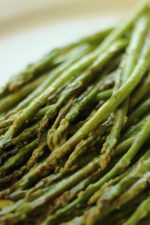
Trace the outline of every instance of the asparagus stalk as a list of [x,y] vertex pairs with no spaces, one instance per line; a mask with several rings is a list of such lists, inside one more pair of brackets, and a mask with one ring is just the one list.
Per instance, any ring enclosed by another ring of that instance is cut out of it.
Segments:
[[99,93],[98,94],[96,98],[97,101],[104,100],[108,100],[112,95],[113,91],[114,90],[110,89]]
[[149,93],[150,79],[150,75],[149,73],[147,77],[144,81],[142,85],[141,83],[141,86],[136,90],[130,103],[130,107],[133,108],[137,105],[138,101],[139,103],[145,95]]
[[35,137],[37,129],[39,125],[40,124],[36,123],[34,124],[29,128],[27,128],[21,133],[16,137],[10,140],[6,140],[8,141],[3,144],[5,145],[2,145],[0,149],[1,151],[5,151],[7,148],[19,145],[20,146],[25,144],[33,138]]
[[26,157],[30,154],[37,145],[37,140],[34,140],[34,141],[27,145],[22,149],[21,149],[19,153],[8,159],[9,160],[5,162],[3,166],[1,166],[0,171],[0,177],[4,177],[10,170],[14,169],[14,168],[22,163],[22,161],[24,161]]
[[137,124],[130,127],[126,130],[124,134],[121,138],[121,141],[124,141],[132,136],[136,135],[141,129],[143,126],[145,122],[149,116],[148,114],[147,116],[146,116],[138,123]]
[[30,169],[35,165],[40,158],[44,155],[45,149],[47,146],[47,142],[46,144],[45,139],[32,153],[32,154],[27,163],[27,168]]
[[111,131],[110,136],[108,136],[106,141],[104,145],[103,146],[102,151],[101,149],[102,154],[100,158],[100,167],[104,170],[107,166],[109,163],[111,159],[111,155],[113,155],[112,151],[117,143],[117,141],[122,125],[124,122],[124,115],[125,115],[123,111],[122,110],[118,110],[115,116],[116,118],[115,124],[114,125]]

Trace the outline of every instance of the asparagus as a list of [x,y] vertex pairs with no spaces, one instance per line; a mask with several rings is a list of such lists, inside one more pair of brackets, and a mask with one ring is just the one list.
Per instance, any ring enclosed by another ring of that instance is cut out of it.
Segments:
[[76,217],[72,220],[68,222],[63,223],[62,225],[72,225],[70,224],[75,225],[83,225],[83,224],[82,222],[83,218],[81,215],[80,217]]
[[138,65],[135,68],[131,76],[125,84],[117,91],[112,96],[102,107],[100,107],[93,117],[82,126],[75,134],[75,135],[70,138],[65,144],[58,148],[51,154],[49,162],[53,166],[51,167],[55,166],[59,159],[63,157],[72,150],[73,147],[82,139],[87,136],[88,133],[96,128],[96,126],[105,120],[110,114],[112,112],[122,103],[125,99],[134,89],[138,84],[142,78],[143,74],[147,69],[148,65],[148,61],[147,60],[150,56],[150,51],[149,34],[148,36],[143,50],[143,54],[139,61]]
[[[115,202],[118,208],[125,204],[134,198],[138,195],[142,193],[149,185],[150,176],[150,172],[148,172],[144,174],[142,178],[137,181],[131,188],[116,200],[116,202]],[[145,165],[143,166],[146,166],[146,162]]]
[[[75,223],[84,224],[126,224],[147,222],[149,217],[149,194],[150,164],[149,137],[150,133],[149,88],[150,28],[149,0],[143,0],[141,5],[135,13],[125,22],[112,30],[107,30],[84,38],[64,47],[55,50],[38,62],[28,67],[7,84],[0,92],[1,111],[0,116],[0,184],[1,188],[0,195],[2,209],[0,213],[0,224],[18,224],[22,222],[26,224],[69,224]],[[143,208],[146,213],[141,215]]]
[[[33,103],[22,113],[22,117],[20,114],[21,121],[18,121],[18,127],[16,130],[16,125],[15,128],[15,132],[12,125],[11,132],[10,131],[12,137],[15,133],[17,129],[19,129],[23,123],[23,121],[27,120],[40,106],[41,104],[36,104],[36,102],[42,101],[42,104],[44,103],[44,100],[46,100],[46,97],[53,93],[56,88],[66,81],[69,77],[80,71],[90,64],[97,58],[100,53],[105,51],[116,39],[120,37],[132,26],[135,21],[143,12],[147,10],[148,6],[148,1],[145,1],[139,8],[133,16],[126,22],[118,28],[115,29],[104,41],[94,52],[86,56],[73,65],[68,71],[64,72],[65,73],[61,75],[61,79],[55,81],[51,87],[49,88],[37,98],[34,104]],[[8,131],[8,133],[7,136],[9,133]]]
[[4,98],[0,100],[0,113],[3,112],[4,112],[9,109],[13,106],[17,104],[18,102],[24,98],[36,88],[40,85],[40,83],[44,81],[46,79],[47,75],[45,75],[43,76],[38,79],[37,79],[29,84],[25,86],[20,90],[16,92],[11,94]]
[[[30,116],[31,116],[46,102],[48,97],[55,92],[57,88],[64,84],[67,80],[71,78],[78,72],[79,72],[89,65],[94,62],[94,61],[98,56],[98,55],[97,51],[96,51],[87,56],[80,61],[76,63],[62,74],[59,78],[54,81],[49,88],[45,90],[42,94],[25,109],[23,111],[15,121],[11,128],[10,127],[11,136],[14,136],[15,134],[26,120],[28,120]],[[98,63],[97,67],[99,68],[100,67],[101,69],[101,64],[99,65]],[[120,44],[120,45],[124,47],[124,43],[122,44]],[[126,43],[125,44],[126,46]]]
[[[55,223],[58,218],[63,216],[67,213],[69,213],[73,211],[76,207],[85,203],[91,196],[94,193],[106,182],[118,175],[123,171],[130,165],[131,161],[140,148],[148,137],[150,132],[150,121],[148,120],[147,120],[143,129],[138,136],[131,147],[128,151],[119,161],[108,173],[95,183],[90,185],[85,191],[86,192],[81,193],[78,198],[71,203],[65,207],[59,210],[52,216],[48,217],[45,223],[46,224],[50,224],[54,222]],[[96,215],[94,218],[92,215],[92,220],[95,219],[93,222],[97,219]]]
[[22,198],[23,197],[27,199],[31,198],[29,197],[31,196],[37,192],[41,189],[45,189],[53,185],[54,185],[54,183],[58,182],[66,175],[63,173],[55,173],[57,174],[53,174],[47,177],[42,179],[34,186],[27,190],[19,190],[19,189],[10,194],[10,191],[8,197],[8,198],[13,200],[20,199],[20,194]]
[[149,207],[150,203],[150,197],[147,198],[147,199],[143,201],[133,214],[123,225],[132,225],[130,224],[135,225],[139,223],[139,221],[140,221],[148,215],[149,215],[150,209]]
[[34,140],[34,141],[27,145],[22,149],[21,148],[20,152],[9,159],[4,164],[0,169],[0,177],[4,177],[8,172],[20,164],[26,159],[24,158],[28,156],[28,154],[30,154],[37,145],[37,140]]
[[98,179],[100,175],[101,171],[97,170],[97,171],[91,174],[91,175],[84,179],[79,183],[69,190],[68,190],[61,195],[57,198],[56,199],[54,202],[53,213],[60,208],[64,207],[66,205],[77,197],[78,193],[79,193],[85,189],[90,183],[92,183]]
[[54,67],[54,60],[58,54],[59,50],[53,50],[50,54],[45,57],[46,58],[42,60],[36,64],[32,65],[29,65],[22,73],[18,75],[10,81],[7,84],[7,85],[2,88],[0,93],[0,97],[3,97],[13,91],[14,91],[30,81],[31,80],[41,71],[46,69],[46,63],[49,68],[51,68],[53,64]]
[[[59,174],[57,175],[57,174],[53,176],[52,174],[50,177],[45,178],[34,187],[36,188],[30,188],[32,189],[28,192],[27,193],[29,194],[26,194],[30,196],[30,192],[31,194],[37,190],[42,187],[45,187],[46,184],[46,188],[49,184],[50,185],[55,181],[56,183],[57,179],[60,179],[63,175],[64,174]],[[119,153],[117,151],[120,151],[120,148],[116,149],[116,150],[117,155]],[[87,167],[84,169],[88,168],[88,164]],[[20,196],[20,192],[19,190],[19,194]]]
[[[26,210],[23,212],[27,215],[31,210],[31,208],[34,209],[42,205],[47,201],[50,201],[50,199],[53,199],[60,194],[65,190],[71,187],[76,183],[78,183],[81,179],[86,177],[89,174],[98,168],[98,160],[94,158],[93,162],[89,163],[89,165],[85,167],[86,168],[80,170],[76,173],[71,176],[67,179],[67,178],[55,185],[55,188],[51,189],[50,189],[43,195],[39,198],[36,199],[32,202],[26,201],[24,205],[22,206],[21,206],[22,202],[24,203],[24,201],[20,200],[20,203],[18,203],[17,202],[16,207],[20,206]],[[15,213],[17,214],[10,214],[10,218],[12,218],[14,219],[18,217],[19,214],[21,217],[21,212],[18,207],[18,209],[19,210]],[[1,211],[0,214],[1,215],[5,214],[5,211]],[[9,211],[10,212],[11,212],[10,210],[14,210],[14,205],[12,208],[8,209]],[[6,220],[8,219],[6,215]],[[27,206],[30,205],[30,207]]]
[[6,142],[2,145],[0,149],[2,152],[6,150],[5,149],[9,148],[10,147],[17,146],[15,145],[20,145],[28,143],[28,139],[30,142],[30,139],[34,138],[35,134],[36,136],[36,131],[39,125],[40,124],[36,123],[34,124],[29,128],[27,128],[21,133],[16,137],[10,140],[8,138],[7,142]]
[[20,170],[16,170],[11,173],[13,174],[8,175],[3,178],[0,179],[0,185],[1,189],[11,183],[11,184],[18,180],[18,178],[20,178],[26,171],[26,166],[22,166],[22,167],[18,169]]
[[124,122],[124,112],[121,111],[123,110],[118,110],[115,116],[116,116],[116,120],[114,125],[111,131],[110,136],[108,136],[106,141],[104,145],[103,146],[102,151],[101,149],[102,154],[100,158],[100,167],[104,170],[107,166],[111,159],[112,151],[112,150],[115,146],[117,142],[117,139],[121,129],[122,125]]
[[[126,44],[124,41],[120,41],[116,43],[106,52],[106,53],[102,55],[100,59],[98,59],[96,66],[94,65],[90,67],[89,72],[88,72],[83,73],[83,75],[81,75],[80,81],[78,77],[65,91],[64,92],[61,97],[52,110],[48,111],[43,119],[41,123],[41,128],[39,132],[42,133],[48,123],[53,116],[54,115],[56,114],[56,110],[60,108],[60,107],[64,101],[68,100],[68,99],[72,93],[77,93],[77,89],[79,85],[79,89],[86,85],[89,79],[93,79],[94,77],[94,76],[91,72],[92,68],[94,71],[96,68],[99,69],[101,68],[105,61],[110,59],[113,55],[118,53]],[[67,120],[69,120],[69,118],[73,117],[74,113],[77,117],[77,110],[79,114],[79,109],[85,107],[85,105],[95,97],[96,92],[98,92],[99,86],[98,88],[98,84],[91,93],[82,100],[81,103],[77,103],[75,108],[72,109],[72,110],[66,119]],[[61,125],[59,129],[61,134],[63,132],[64,132],[63,128],[61,130]],[[49,144],[51,150],[54,147],[51,147],[51,144]],[[49,143],[50,137],[48,137],[48,143]],[[65,127],[64,123],[62,126],[62,127]],[[58,132],[58,136],[59,136],[59,130]],[[102,83],[102,81],[99,82]]]
[[[89,91],[89,90],[83,95],[85,95],[81,101],[77,101],[70,110],[65,117],[60,123],[59,127],[55,130],[53,132],[49,132],[48,135],[48,144],[50,149],[54,149],[50,146],[58,146],[58,142],[60,146],[62,144],[66,141],[65,140],[64,138],[62,143],[61,139],[62,135],[63,134],[68,132],[65,131],[69,130],[69,126],[76,118],[79,114],[79,113],[83,111],[86,106],[94,103],[94,100],[97,93],[99,89],[101,82],[101,78],[100,80],[94,88]],[[51,143],[52,141],[52,145]]]
[[[122,83],[126,82],[130,76],[134,68],[134,66],[140,54],[139,53],[141,50],[145,35],[148,29],[149,25],[149,18],[150,17],[146,16],[140,18],[135,27],[132,35],[130,44],[127,51],[127,55],[125,63],[123,60],[124,67],[121,76],[122,74]],[[126,119],[126,116],[128,104],[128,100],[127,100],[123,107],[116,112],[116,121],[113,128],[104,145],[102,151],[104,154],[101,158],[100,162],[101,168],[105,168],[111,159],[111,152],[116,144]]]
[[126,172],[109,181],[110,182],[106,182],[98,191],[93,194],[95,195],[92,195],[88,202],[89,205],[93,205],[97,202],[98,198],[99,200],[100,198],[105,191],[106,190],[116,184],[120,181],[126,176],[128,172],[130,172],[131,169],[129,168]]
[[31,102],[32,101],[37,97],[52,83],[59,77],[61,73],[62,73],[70,66],[83,56],[87,54],[90,50],[87,46],[83,45],[85,46],[80,46],[73,50],[73,52],[70,52],[70,56],[67,61],[60,65],[60,66],[49,73],[48,74],[48,78],[44,81],[42,85],[40,86],[32,93],[23,101],[19,103],[13,111],[9,113],[10,114],[19,113],[17,112],[23,109],[28,106]]
[[[39,177],[44,176],[44,170],[47,175],[51,170],[52,172],[53,167],[50,167],[51,159],[51,154],[43,163],[39,165],[35,168],[32,169],[34,170],[31,170],[29,174],[28,173],[21,182],[21,184],[20,184],[22,188],[24,188],[28,186],[29,184],[30,186],[31,181],[33,182],[35,180],[39,179]],[[133,143],[137,142],[136,143],[136,144],[133,148],[133,150],[131,146],[131,150],[128,152],[126,157],[128,157],[128,154],[129,154],[130,157],[130,151],[132,152],[133,151],[134,153],[134,148],[135,146],[135,151],[139,149],[140,148],[140,144],[139,142],[141,142],[145,140],[144,138],[147,138],[148,132],[146,136],[145,135],[145,131],[146,133],[148,128],[146,127],[144,131],[143,131],[139,137],[139,141],[137,141],[135,138]],[[146,123],[148,122],[146,121],[149,121],[149,117],[145,120],[144,126],[146,126],[145,124],[150,125]],[[118,165],[116,169],[116,171],[119,166],[119,165]],[[123,162],[121,160],[120,164]],[[43,171],[43,172],[41,175],[41,171]],[[121,149],[122,151],[122,148]]]
[[98,94],[96,98],[97,101],[104,100],[106,99],[107,101],[109,97],[110,98],[113,92],[112,89],[110,89],[99,93]]
[[[112,206],[111,204],[111,207],[107,207],[105,208],[105,205],[103,206],[103,204],[103,203],[97,206],[99,207],[95,209],[95,208],[90,211],[92,211],[88,219],[90,221],[89,224],[95,224],[96,220],[100,217],[98,216],[103,216],[104,212],[105,212],[106,213],[110,212],[115,204]],[[124,187],[127,188],[129,187],[124,185],[128,184],[127,185],[129,184],[130,185],[133,180],[128,177],[126,178],[125,179],[125,183],[123,183],[122,187],[121,184],[120,185],[118,189],[117,188],[113,190],[112,189],[112,193],[110,190],[110,196],[109,197],[109,192],[107,193],[106,194],[107,197],[107,194],[110,199],[117,195],[118,194],[123,190],[124,190]],[[119,165],[121,162],[122,167],[123,165],[123,161],[125,162],[126,166],[128,165],[130,161],[125,160],[127,155],[129,155],[131,153],[129,149],[129,152],[119,161],[117,165]],[[148,171],[150,167],[146,167],[147,164],[147,166],[149,166],[149,160],[146,161],[148,161],[147,163],[145,166]],[[102,207],[103,207],[105,211],[103,212],[101,208]],[[115,170],[113,167],[112,172],[116,171]],[[126,196],[125,198],[125,202],[127,200]],[[143,168],[138,168],[139,170],[144,168],[142,167]],[[131,147],[131,149],[134,149],[134,147]],[[121,166],[120,169],[122,170]],[[121,185],[122,188],[120,188]],[[134,193],[136,193],[135,190]],[[105,210],[105,209],[107,208],[107,210]],[[137,174],[139,175],[138,172]],[[105,197],[104,198],[105,200]]]
[[[118,183],[114,186],[106,188],[103,192],[98,200],[98,203],[97,203],[99,211],[99,218],[107,215],[111,212],[116,209],[120,209],[123,205],[133,198],[141,191],[145,188],[144,183],[146,186],[146,182],[149,178],[149,169],[149,150],[134,167],[131,171],[127,177],[125,177]],[[90,218],[94,221],[96,220],[91,218],[95,218],[95,215],[90,215],[90,213],[88,213]],[[93,199],[95,199],[94,195],[91,200],[90,198],[90,203],[92,202],[93,204]],[[90,209],[91,212],[95,211],[97,214],[97,207],[94,211]],[[130,188],[127,192],[123,193],[129,188]],[[120,195],[121,195],[118,199],[117,197]],[[123,195],[120,194],[124,193]]]
[[121,144],[120,142],[116,148],[116,151],[120,153],[120,154],[123,153],[130,148],[134,141],[136,136],[133,136],[129,138],[126,140],[121,142]]
[[[57,177],[60,178],[63,176],[64,176],[65,173],[68,173],[68,170],[64,169],[66,170],[63,169],[62,173],[63,171],[63,173],[57,175],[57,174],[53,176],[52,174],[50,177],[45,178],[38,183],[37,184],[35,187],[34,189],[34,187],[32,188],[31,189],[28,194],[29,195],[42,187],[47,187],[52,184],[53,181],[57,182],[56,181]],[[116,153],[118,154],[119,153],[117,152],[124,151],[124,146],[117,146],[120,147],[116,149]]]
[[41,72],[45,71],[50,68],[51,68],[56,65],[57,65],[57,60],[56,60],[58,56],[60,50],[58,49],[59,50],[54,50],[51,52],[41,60],[38,63],[29,65],[21,74],[17,75],[13,80],[8,83],[8,89],[11,91],[13,91],[17,89],[23,85],[23,84],[27,83],[31,80],[38,76]]
[[101,31],[83,38],[78,41],[71,44],[62,48],[58,48],[53,50],[44,57],[44,58],[33,64],[30,64],[25,70],[15,77],[15,81],[14,79],[9,82],[8,83],[5,87],[2,88],[0,93],[0,97],[2,97],[9,91],[17,89],[34,78],[35,78],[42,72],[54,67],[55,66],[64,60],[62,56],[64,55],[74,48],[79,46],[87,44],[90,45],[96,45],[100,43],[112,30],[112,28],[107,28],[109,29],[101,30]]
[[146,119],[147,121],[147,117],[150,115],[145,116],[139,123],[138,123],[128,128],[121,139],[121,141],[124,141],[132,136],[136,135],[141,129],[145,122]]
[[44,140],[33,152],[27,163],[27,164],[28,169],[31,169],[42,156],[43,156],[45,148],[47,147],[47,144]]

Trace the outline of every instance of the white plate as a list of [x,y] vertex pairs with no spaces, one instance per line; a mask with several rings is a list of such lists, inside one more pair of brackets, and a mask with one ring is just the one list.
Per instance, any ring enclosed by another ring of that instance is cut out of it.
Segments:
[[0,0],[0,86],[4,84],[10,76],[18,72],[29,63],[37,59],[56,46],[64,44],[91,32],[97,31],[103,27],[111,24],[121,19],[124,19],[129,12],[135,7],[137,0],[128,0],[124,1],[120,0],[20,0]]

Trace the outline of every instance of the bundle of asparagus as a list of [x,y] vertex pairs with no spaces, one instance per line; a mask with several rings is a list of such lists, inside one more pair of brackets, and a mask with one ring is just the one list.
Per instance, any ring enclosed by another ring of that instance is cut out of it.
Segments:
[[39,61],[30,65],[6,84],[0,91],[0,224],[4,225],[11,224],[34,224],[49,225],[58,224],[77,225],[112,224],[123,225],[150,224],[150,194],[149,190],[150,174],[150,74],[150,0],[144,0],[130,18],[124,23],[114,28],[101,31],[62,48],[55,49]]

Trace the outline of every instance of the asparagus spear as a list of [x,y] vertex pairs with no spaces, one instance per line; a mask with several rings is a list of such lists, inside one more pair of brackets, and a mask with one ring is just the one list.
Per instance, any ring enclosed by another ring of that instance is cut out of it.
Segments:
[[114,90],[110,89],[99,93],[98,94],[96,98],[97,101],[104,100],[106,99],[107,100],[110,98],[113,92],[113,91]]
[[48,137],[47,141],[50,149],[54,149],[59,145],[64,144],[66,138],[64,138],[64,133],[65,135],[67,134],[67,130],[69,130],[71,122],[73,122],[79,114],[86,106],[94,103],[94,99],[101,83],[101,79],[96,86],[92,89],[91,90],[87,90],[83,95],[83,99],[80,100],[74,103],[73,106],[67,114],[61,121],[59,127],[58,125],[57,129],[53,130],[48,133]]
[[60,225],[83,225],[83,221],[82,223],[83,219],[83,218],[81,215],[80,217],[76,217],[70,221],[68,222],[63,223]]
[[106,141],[104,145],[103,146],[102,151],[101,149],[102,154],[100,158],[100,167],[104,170],[107,166],[109,163],[111,159],[111,155],[113,155],[112,150],[115,146],[117,142],[118,137],[123,123],[124,123],[124,114],[125,116],[124,112],[121,111],[123,110],[118,110],[115,116],[116,118],[115,124],[114,125],[111,131],[110,136],[108,136]]
[[101,172],[102,171],[98,170],[97,171],[93,173],[86,178],[84,179],[76,185],[69,190],[68,190],[61,195],[57,198],[54,201],[53,212],[51,213],[53,213],[57,210],[63,207],[76,198],[78,194],[79,193],[85,189],[89,184],[95,182],[99,177]]
[[45,148],[47,147],[47,144],[45,140],[43,141],[42,142],[32,153],[32,154],[27,163],[27,168],[30,169],[34,166],[39,159],[43,156]]

